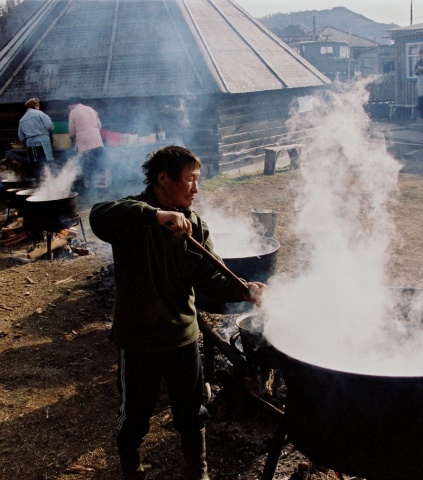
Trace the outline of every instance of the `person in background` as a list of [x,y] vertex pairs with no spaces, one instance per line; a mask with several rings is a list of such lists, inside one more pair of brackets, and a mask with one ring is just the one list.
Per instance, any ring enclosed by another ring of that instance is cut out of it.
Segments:
[[69,116],[69,135],[75,142],[75,148],[77,153],[81,154],[81,161],[82,171],[84,178],[84,185],[87,189],[89,198],[93,196],[95,185],[95,174],[104,169],[103,160],[104,146],[100,131],[101,129],[101,123],[97,112],[92,108],[82,104],[80,97],[73,97],[68,100]]
[[[200,290],[216,301],[246,301],[239,289],[201,255],[191,249],[185,235],[191,236],[220,260],[214,251],[209,229],[205,221],[190,208],[198,192],[201,163],[200,158],[187,149],[179,146],[166,146],[149,155],[142,167],[147,187],[141,194],[93,205],[90,215],[91,228],[95,235],[112,245],[116,286],[114,316],[111,338],[118,348],[118,382],[121,400],[115,433],[124,480],[146,478],[146,467],[142,464],[140,448],[149,430],[149,422],[156,404],[162,379],[167,383],[174,425],[181,437],[182,449],[187,466],[187,480],[210,480],[206,459],[206,444],[205,427],[209,415],[203,403],[204,383],[198,343],[198,327],[195,303],[195,290]],[[266,286],[259,282],[247,283],[250,294],[248,301],[259,305]]]
[[419,49],[419,59],[416,63],[415,68],[415,74],[416,74],[418,78],[417,83],[417,92],[419,112],[420,116],[420,120],[423,121],[423,49]]
[[40,102],[38,98],[31,98],[25,104],[27,111],[23,117],[19,120],[18,135],[21,142],[26,146],[29,164],[29,175],[35,178],[37,183],[41,182],[42,173],[45,165],[49,162],[53,162],[52,144],[51,140],[54,128],[53,122],[49,116],[40,110]]

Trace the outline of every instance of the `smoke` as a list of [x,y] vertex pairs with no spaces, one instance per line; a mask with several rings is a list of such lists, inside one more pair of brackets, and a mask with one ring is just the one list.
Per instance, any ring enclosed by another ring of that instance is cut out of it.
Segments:
[[[302,182],[298,193],[299,213],[294,229],[303,246],[304,255],[302,272],[294,279],[281,276],[274,277],[270,280],[264,308],[267,321],[265,333],[270,342],[278,349],[292,356],[314,364],[349,371],[368,373],[404,373],[404,353],[420,355],[414,347],[422,342],[421,309],[408,305],[406,309],[413,313],[412,318],[404,318],[404,308],[401,288],[394,291],[387,285],[386,270],[389,248],[396,234],[391,214],[400,164],[387,153],[383,138],[371,124],[363,106],[368,97],[364,82],[359,81],[345,86],[343,90],[328,92],[314,99],[314,110],[306,114],[306,121],[311,129],[309,146],[303,152]],[[291,128],[299,130],[299,122],[304,126],[304,117],[293,114],[290,120]],[[413,361],[405,361],[409,371],[421,370],[421,357],[413,370]]]
[[78,176],[81,172],[80,155],[76,155],[68,160],[59,170],[52,169],[48,164],[44,169],[41,183],[37,190],[36,194],[46,200],[51,200],[69,197],[73,186]]
[[0,185],[2,181],[3,182],[10,182],[19,181],[21,180],[21,176],[12,171],[0,171]]
[[212,241],[216,252],[223,258],[239,258],[252,257],[268,253],[269,247],[263,240],[260,229],[255,225],[251,216],[241,217],[232,209],[226,205],[218,207],[210,205],[200,205],[198,209],[206,220],[211,232]]

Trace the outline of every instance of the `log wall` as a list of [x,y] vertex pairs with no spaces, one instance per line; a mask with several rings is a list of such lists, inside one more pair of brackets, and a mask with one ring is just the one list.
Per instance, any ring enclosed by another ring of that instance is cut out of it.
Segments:
[[298,108],[297,97],[313,93],[302,90],[291,90],[259,92],[247,94],[228,96],[223,97],[220,101],[217,108],[219,120],[218,126],[220,158],[218,168],[219,173],[255,164],[264,164],[265,148],[288,143],[300,143],[307,135],[307,131],[289,132],[286,125],[291,108]]

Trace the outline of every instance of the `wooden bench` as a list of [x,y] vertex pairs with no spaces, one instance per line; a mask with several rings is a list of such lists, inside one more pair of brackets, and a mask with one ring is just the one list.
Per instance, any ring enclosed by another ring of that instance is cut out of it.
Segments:
[[413,119],[415,118],[415,114],[416,110],[418,107],[415,105],[394,104],[392,104],[388,107],[390,108],[389,113],[389,120],[393,120],[397,111],[401,109],[404,110],[410,110],[410,118]]
[[266,148],[265,149],[264,175],[275,175],[276,164],[278,160],[283,154],[284,152],[288,153],[290,160],[290,169],[296,169],[300,167],[301,150],[304,145],[302,144],[288,144],[284,145],[280,145]]

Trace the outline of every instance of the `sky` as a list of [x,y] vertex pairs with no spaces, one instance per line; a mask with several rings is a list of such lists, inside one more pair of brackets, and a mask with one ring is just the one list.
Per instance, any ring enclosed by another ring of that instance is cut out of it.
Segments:
[[[355,13],[360,14],[376,22],[389,24],[393,23],[402,26],[410,25],[411,0],[340,0],[336,1],[326,0],[234,0],[251,14],[256,17],[261,17],[273,13],[284,13],[297,12],[309,10],[325,10],[340,6],[347,8]],[[423,0],[413,0],[413,24],[423,23]]]

